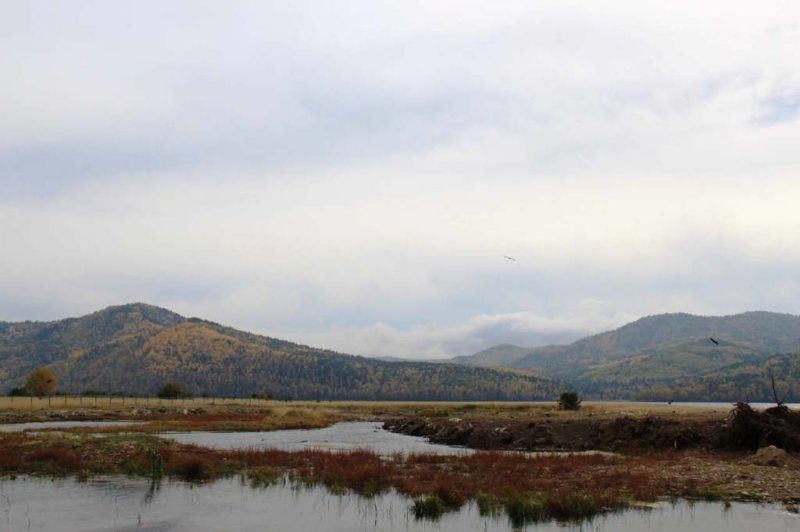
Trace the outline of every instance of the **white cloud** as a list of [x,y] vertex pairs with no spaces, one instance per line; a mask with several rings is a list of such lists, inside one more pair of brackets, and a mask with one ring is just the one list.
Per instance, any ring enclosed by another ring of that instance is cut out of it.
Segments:
[[618,315],[612,317],[598,316],[585,316],[566,318],[550,318],[527,312],[519,312],[510,314],[478,315],[458,324],[449,326],[418,326],[402,330],[384,323],[377,323],[367,327],[342,329],[297,335],[296,341],[324,346],[346,352],[370,356],[393,356],[420,359],[435,359],[472,354],[488,347],[502,343],[510,343],[526,347],[570,342],[589,334],[617,327],[631,320],[632,316]]

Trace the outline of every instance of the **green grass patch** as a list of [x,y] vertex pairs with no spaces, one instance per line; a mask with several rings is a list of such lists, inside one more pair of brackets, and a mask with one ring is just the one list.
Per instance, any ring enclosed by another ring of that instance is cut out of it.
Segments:
[[447,511],[447,507],[443,501],[436,495],[424,495],[413,500],[412,510],[416,519],[423,519],[434,520],[438,519],[441,515]]

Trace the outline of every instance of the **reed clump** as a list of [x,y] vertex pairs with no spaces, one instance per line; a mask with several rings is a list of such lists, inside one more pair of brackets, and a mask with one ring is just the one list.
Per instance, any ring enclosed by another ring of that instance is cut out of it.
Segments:
[[416,519],[422,519],[435,520],[437,519],[448,510],[447,504],[436,495],[425,495],[414,499],[412,506],[413,513]]

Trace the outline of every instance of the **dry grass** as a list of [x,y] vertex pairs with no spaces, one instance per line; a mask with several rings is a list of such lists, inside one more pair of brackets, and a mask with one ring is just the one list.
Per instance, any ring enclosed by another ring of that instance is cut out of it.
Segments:
[[97,409],[144,408],[150,409],[161,408],[203,408],[226,407],[259,408],[276,404],[276,402],[262,399],[204,398],[180,399],[161,399],[154,397],[131,397],[109,396],[92,397],[74,396],[28,397],[5,397],[0,397],[0,412],[33,411]]
[[163,410],[179,412],[183,410],[202,409],[209,412],[250,412],[269,409],[279,413],[293,412],[297,418],[313,413],[323,412],[347,418],[370,419],[384,418],[402,415],[413,415],[431,417],[458,417],[467,419],[484,417],[518,419],[544,416],[560,419],[569,419],[587,417],[603,418],[607,417],[659,415],[687,418],[726,414],[731,408],[713,408],[685,407],[663,404],[651,404],[612,402],[584,402],[580,411],[559,411],[555,402],[532,403],[526,402],[388,402],[300,401],[287,402],[261,399],[204,398],[182,399],[161,399],[150,397],[100,397],[54,396],[49,398],[23,397],[0,397],[0,413],[36,414],[55,411],[76,412],[93,412],[95,416],[105,412],[118,414],[120,410]]

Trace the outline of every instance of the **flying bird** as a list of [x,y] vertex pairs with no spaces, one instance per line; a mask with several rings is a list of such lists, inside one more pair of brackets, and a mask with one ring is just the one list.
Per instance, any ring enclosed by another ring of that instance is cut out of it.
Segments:
[[513,257],[505,255],[504,254],[504,258],[511,261],[517,262],[517,259]]
[[719,341],[715,340],[713,337],[709,337],[709,340],[715,344],[715,345],[719,345]]

